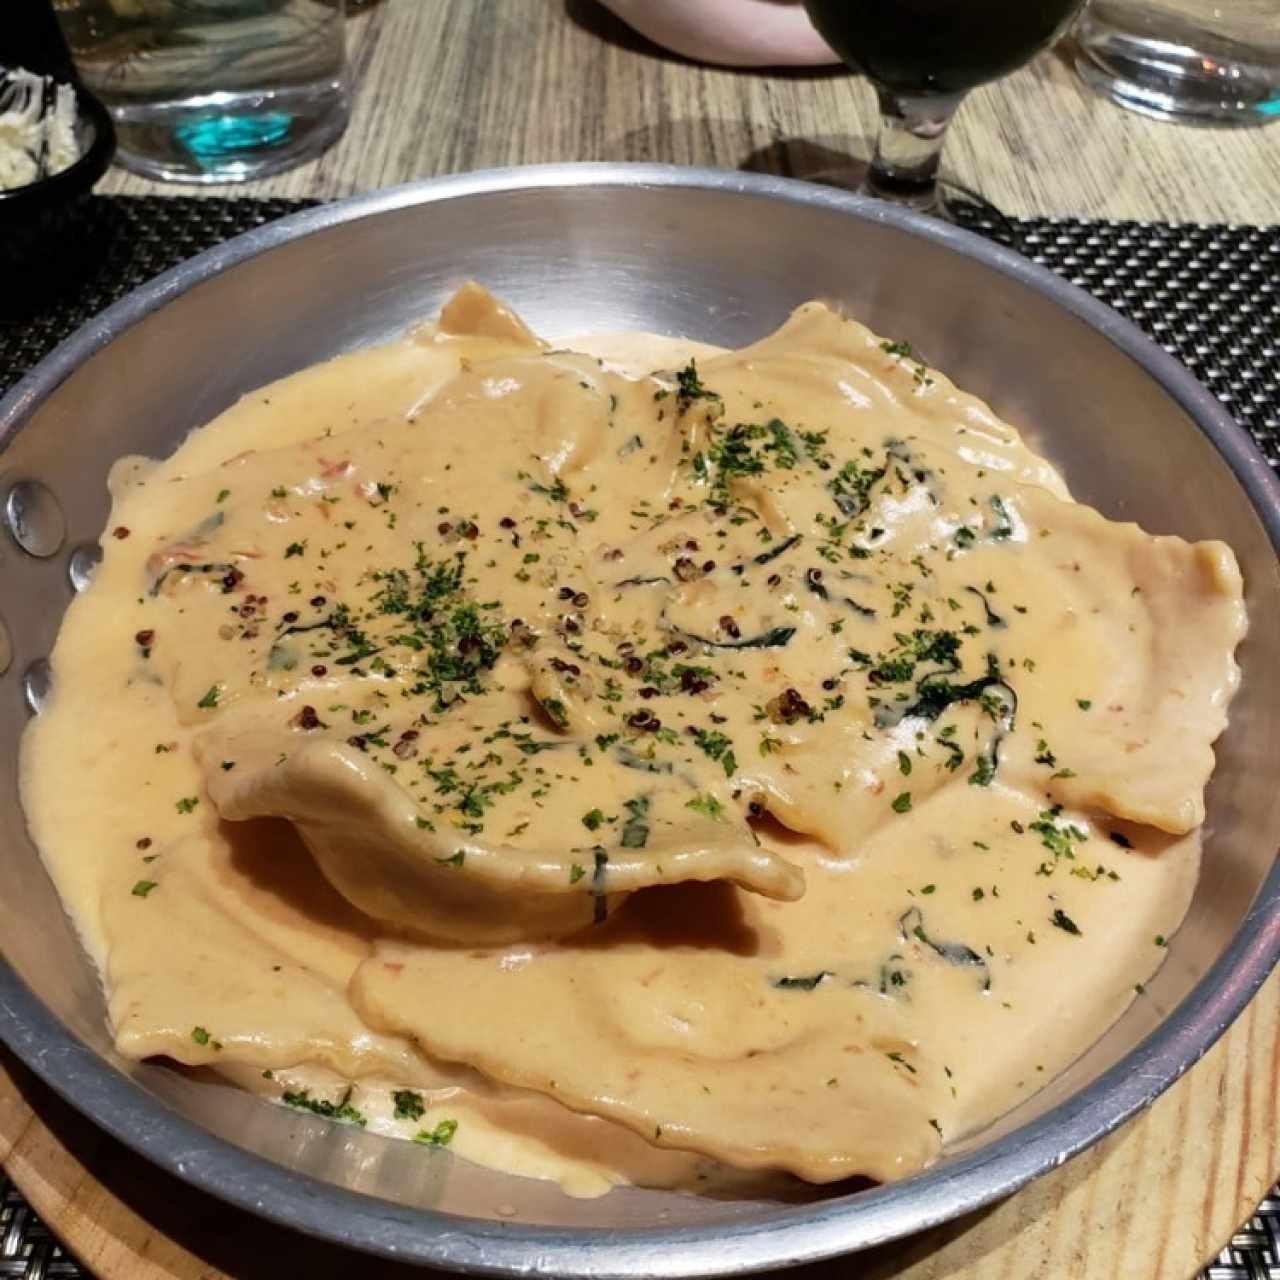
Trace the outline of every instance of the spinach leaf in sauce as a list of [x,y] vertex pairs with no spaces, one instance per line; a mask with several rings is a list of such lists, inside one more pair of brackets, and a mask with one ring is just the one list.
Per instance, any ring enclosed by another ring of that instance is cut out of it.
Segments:
[[590,891],[594,899],[593,914],[593,923],[602,923],[608,914],[605,886],[606,871],[609,859],[604,849],[598,847],[593,850],[594,864]]
[[913,906],[900,916],[898,922],[900,935],[903,941],[914,939],[922,943],[942,959],[955,966],[973,967],[982,969],[982,987],[984,991],[990,990],[991,980],[987,963],[980,954],[966,944],[937,940],[926,932],[923,914],[919,908]]
[[834,601],[844,605],[863,617],[874,620],[878,615],[875,609],[861,604],[850,597],[842,595],[833,595],[829,588],[823,582],[823,570],[816,568],[809,568],[805,574],[805,584],[809,591],[825,602]]
[[620,842],[623,848],[642,848],[646,845],[650,831],[648,816],[651,801],[648,794],[642,794],[623,802],[629,816],[622,829]]
[[712,649],[731,650],[759,649],[785,647],[795,635],[797,628],[793,626],[782,626],[774,627],[755,635],[726,640],[713,640],[685,630],[668,623],[669,628],[684,638]]
[[835,976],[833,972],[828,970],[821,970],[814,974],[806,976],[784,976],[770,979],[770,984],[774,989],[783,990],[799,990],[808,992],[814,990],[824,979]]

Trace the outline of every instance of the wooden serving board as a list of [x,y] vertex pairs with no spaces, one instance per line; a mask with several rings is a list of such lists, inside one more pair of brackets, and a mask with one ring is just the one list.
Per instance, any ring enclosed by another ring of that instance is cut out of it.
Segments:
[[[1277,1103],[1280,1098],[1280,971],[1276,972],[1214,1050],[1151,1108],[1112,1137],[993,1208],[889,1249],[786,1273],[792,1280],[1187,1280],[1212,1258],[1256,1207],[1280,1171]],[[0,1157],[8,1174],[70,1251],[105,1280],[275,1280],[284,1275],[326,1280],[355,1275],[400,1280],[425,1274],[398,1263],[378,1263],[275,1227],[187,1187],[108,1137],[48,1090],[6,1051],[0,1049]]]

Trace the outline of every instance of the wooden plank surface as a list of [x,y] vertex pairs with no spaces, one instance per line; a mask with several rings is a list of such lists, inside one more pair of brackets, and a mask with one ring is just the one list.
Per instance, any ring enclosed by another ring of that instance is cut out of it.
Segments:
[[[1277,1106],[1280,1101],[1280,979],[1275,973],[1217,1047],[1145,1113],[1107,1140],[993,1208],[885,1251],[787,1272],[788,1280],[1186,1280],[1220,1249],[1265,1193],[1280,1168]],[[94,1128],[0,1049],[0,1159],[41,1216],[80,1259],[106,1280],[337,1280],[355,1275],[376,1280],[408,1280],[422,1271],[369,1260],[296,1236],[189,1189]]]
[[[764,170],[803,177],[869,154],[875,124],[872,94],[865,82],[844,72],[770,74],[699,67],[665,55],[642,41],[589,0],[381,0],[348,19],[348,34],[356,87],[353,117],[346,135],[321,159],[276,178],[229,188],[158,186],[114,169],[98,189],[121,193],[198,191],[266,195],[334,197],[443,173],[547,161],[654,161]],[[1009,213],[1244,223],[1280,222],[1280,123],[1246,129],[1198,129],[1152,121],[1119,108],[1085,88],[1070,65],[1068,47],[1060,46],[1007,79],[971,93],[953,127],[943,171]]]

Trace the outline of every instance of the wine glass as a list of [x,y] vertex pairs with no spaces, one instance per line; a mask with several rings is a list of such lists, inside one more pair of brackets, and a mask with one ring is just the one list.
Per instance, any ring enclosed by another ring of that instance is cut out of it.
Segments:
[[866,75],[876,89],[881,113],[875,153],[860,190],[940,217],[951,218],[936,177],[948,127],[965,94],[973,87],[1012,72],[1053,41],[1081,8],[1084,0],[803,0],[814,26],[849,67]]

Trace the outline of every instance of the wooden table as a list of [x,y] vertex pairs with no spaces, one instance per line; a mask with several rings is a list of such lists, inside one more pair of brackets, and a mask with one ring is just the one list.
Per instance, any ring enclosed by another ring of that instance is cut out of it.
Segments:
[[[344,138],[320,160],[277,178],[237,187],[190,189],[195,193],[333,197],[436,174],[502,165],[565,160],[657,161],[754,169],[803,177],[869,151],[875,123],[867,86],[843,73],[748,73],[695,67],[653,49],[585,0],[381,0],[350,18],[348,31],[357,88],[352,123]],[[1184,1280],[1212,1256],[1259,1201],[1280,1168],[1276,1118],[1280,1092],[1280,976],[1274,976],[1217,1048],[1141,1119],[1001,1205],[893,1251],[795,1273],[827,1280],[894,1276],[903,1280]],[[1280,129],[1195,130],[1145,121],[1088,93],[1061,50],[970,96],[955,125],[943,169],[1011,214],[1265,223],[1280,221]],[[97,1131],[0,1051],[0,1159],[40,1214],[86,1264],[110,1280],[169,1280],[418,1275],[393,1264],[373,1264],[293,1236],[192,1192]],[[105,193],[179,193],[113,169],[98,188]]]
[[[755,169],[805,177],[848,155],[868,157],[876,124],[872,94],[866,84],[841,72],[766,74],[696,67],[654,50],[589,0],[382,0],[349,19],[350,51],[356,78],[354,113],[346,136],[320,160],[271,180],[204,192],[334,197],[443,173],[545,161],[651,161]],[[944,172],[983,194],[1006,213],[1249,223],[1280,222],[1280,124],[1248,129],[1198,129],[1149,121],[1115,106],[1084,88],[1061,48],[1005,80],[975,91],[960,109],[944,159]],[[114,193],[179,192],[113,170],[98,189]]]

